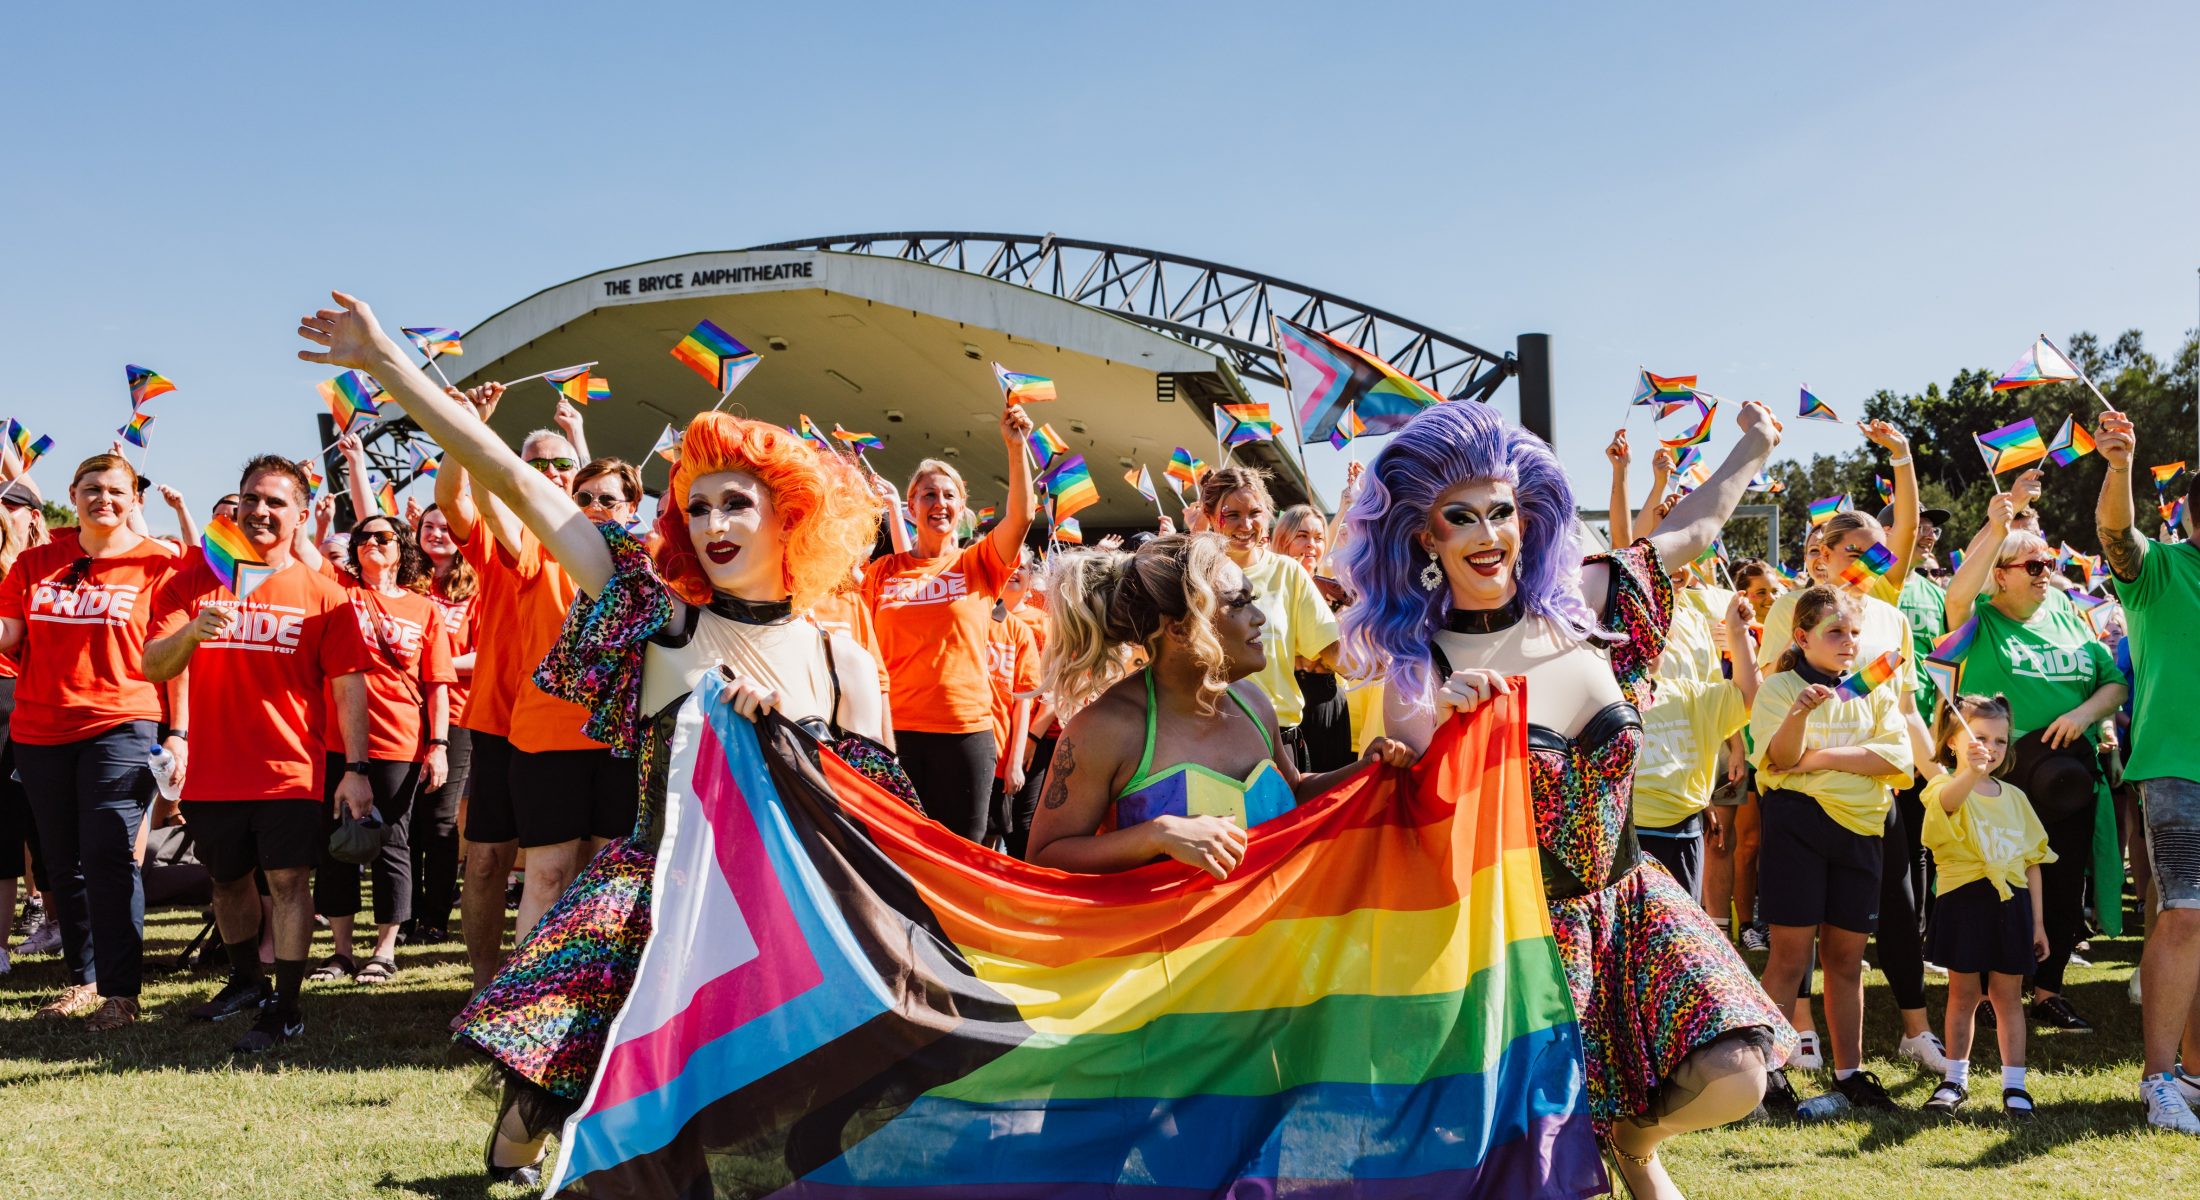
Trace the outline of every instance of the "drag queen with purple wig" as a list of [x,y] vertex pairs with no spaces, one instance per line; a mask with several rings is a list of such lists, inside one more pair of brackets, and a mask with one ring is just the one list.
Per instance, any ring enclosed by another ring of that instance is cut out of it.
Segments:
[[1342,637],[1348,675],[1386,679],[1385,730],[1419,751],[1439,723],[1517,685],[1527,687],[1532,798],[1551,917],[1580,1022],[1592,1111],[1618,1171],[1638,1197],[1679,1197],[1657,1156],[1657,1144],[1676,1133],[1726,1124],[1750,1113],[1795,1042],[1790,1026],[1701,908],[1636,843],[1630,792],[1654,663],[1665,642],[1673,603],[1667,564],[1690,562],[1709,544],[1779,440],[1779,426],[1760,404],[1741,406],[1741,441],[1709,481],[1684,498],[1649,539],[1584,558],[1570,484],[1548,445],[1482,404],[1434,405],[1403,427],[1373,461],[1361,496],[1350,512],[1341,569],[1358,602],[1344,611]]

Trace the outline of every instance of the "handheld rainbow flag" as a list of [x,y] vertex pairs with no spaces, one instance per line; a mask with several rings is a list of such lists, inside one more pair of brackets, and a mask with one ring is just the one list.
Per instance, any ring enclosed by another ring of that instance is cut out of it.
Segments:
[[1951,550],[1949,554],[1949,569],[1952,571],[1960,569],[1963,556],[1962,550]]
[[1670,406],[1693,400],[1699,377],[1695,375],[1664,377],[1639,368],[1638,381],[1629,406],[1665,406],[1669,411],[1660,415],[1669,415]]
[[2083,373],[2042,334],[2033,345],[1994,382],[1992,389],[1997,392],[2016,390],[2058,382],[2076,382],[2084,379]]
[[1896,677],[1900,673],[1901,651],[1895,650],[1886,653],[1870,662],[1835,685],[1834,694],[1844,699],[1861,699],[1879,686]]
[[1832,422],[1837,422],[1841,419],[1827,404],[1810,392],[1806,385],[1800,389],[1799,419],[1805,419]]
[[118,430],[120,437],[131,444],[143,448],[148,447],[148,436],[147,431],[154,418],[153,414],[140,412],[134,415],[127,424]]
[[1083,545],[1081,527],[1074,517],[1065,517],[1056,521],[1053,526],[1053,539],[1059,542],[1077,545]]
[[851,447],[858,453],[881,450],[885,448],[883,440],[869,433],[847,431],[837,424],[832,436]]
[[1701,445],[1709,440],[1717,406],[1715,402],[1707,402],[1698,398],[1693,401],[1701,410],[1700,418],[1692,428],[1677,438],[1659,437],[1660,444],[1670,450]]
[[317,494],[325,484],[325,479],[318,467],[317,458],[308,458],[299,461],[299,465],[304,473],[308,483],[309,495]]
[[1815,527],[1824,523],[1838,513],[1851,507],[1848,495],[1844,493],[1811,501],[1806,505],[1810,524]]
[[202,532],[201,548],[205,560],[221,584],[243,601],[276,572],[268,567],[234,521],[226,516],[216,516],[209,521]]
[[385,478],[379,480],[379,485],[373,489],[378,508],[383,516],[394,517],[399,516],[399,507],[394,482]]
[[735,389],[760,362],[760,356],[706,318],[700,322],[670,351],[673,357],[712,382],[723,397]]
[[2047,448],[2047,457],[2059,466],[2069,466],[2080,458],[2095,452],[2096,446],[2094,440],[2083,424],[2076,422],[2074,416],[2066,416],[2065,422]]
[[1711,473],[1707,465],[1699,461],[1691,464],[1681,475],[1679,486],[1685,491],[1691,491],[1708,483]]
[[1959,663],[1953,663],[1927,658],[1922,662],[1922,669],[1941,701],[1948,703],[1953,707],[1953,700],[1960,695],[1963,666]]
[[2040,460],[2046,456],[2046,446],[2033,418],[2025,419],[1975,437],[1990,473],[1995,476]]
[[1261,401],[1244,403],[1216,405],[1214,412],[1218,441],[1227,449],[1251,442],[1273,440],[1282,430],[1271,421],[1269,406]]
[[1334,449],[1343,450],[1354,440],[1366,432],[1366,424],[1357,415],[1356,407],[1348,405],[1343,414],[1329,433],[1327,439]]
[[154,398],[176,390],[175,385],[165,377],[147,368],[135,365],[126,365],[126,380],[134,410]]
[[1047,424],[1041,424],[1036,427],[1027,439],[1041,469],[1047,469],[1057,457],[1069,451],[1071,445]]
[[34,436],[15,419],[9,418],[6,424],[6,435],[8,443],[14,447],[26,472],[55,444],[50,436]]
[[1050,471],[1045,486],[1054,500],[1054,509],[1057,519],[1066,518],[1099,502],[1099,494],[1082,455],[1071,454],[1060,460]]
[[1894,498],[1894,490],[1892,482],[1885,477],[1874,475],[1874,481],[1875,489],[1880,497],[1883,505],[1892,505]]
[[612,395],[611,387],[605,377],[591,373],[586,385],[584,397],[582,403],[601,401],[610,399]]
[[1773,494],[1784,492],[1784,483],[1770,476],[1768,472],[1760,471],[1745,485],[1748,491],[1761,491]]
[[1800,572],[1780,562],[1773,562],[1772,567],[1775,572],[1792,587],[1803,587],[1804,580]]
[[1685,473],[1693,466],[1699,463],[1702,456],[1702,450],[1700,446],[1692,446],[1685,449],[1676,459],[1674,463],[1674,469],[1676,473]]
[[2181,461],[2155,466],[2150,468],[2154,484],[2160,491],[2185,470],[2186,462]]
[[409,460],[417,476],[434,478],[440,469],[440,457],[430,453],[421,442],[407,440],[404,445]]
[[[1529,799],[1524,705],[1517,689],[1441,726],[1414,769],[1370,768],[1250,830],[1243,861],[1222,881],[1168,860],[1104,876],[1055,872],[960,842],[775,716],[751,724],[701,688],[675,716],[661,846],[630,865],[656,889],[646,903],[681,920],[660,918],[586,1096],[562,1129],[549,1189],[636,1196],[712,1195],[714,1179],[740,1181],[725,1196],[798,1195],[843,1200],[1245,1196],[1546,1200],[1602,1193],[1606,1185],[1588,1109],[1580,1037],[1545,906]],[[1200,812],[1206,784],[1187,772],[1182,790],[1157,790],[1154,814]],[[875,1097],[852,1119],[846,1101]]]
[[1273,345],[1284,372],[1301,439],[1308,444],[1328,440],[1348,410],[1354,413],[1363,433],[1393,433],[1422,410],[1443,400],[1418,381],[1367,350],[1308,326],[1279,316],[1272,323]]
[[2157,505],[2159,513],[2165,526],[2174,527],[2181,526],[2185,509],[2185,499],[2180,497]]
[[1143,464],[1133,470],[1125,471],[1125,480],[1147,501],[1159,505],[1158,496],[1149,471]]
[[411,327],[400,330],[429,361],[442,355],[463,356],[463,351],[460,330],[437,327]]
[[668,423],[651,449],[651,453],[671,464],[678,464],[681,434]]
[[1164,474],[1181,494],[1182,489],[1196,487],[1200,479],[1208,471],[1208,464],[1182,447],[1175,447]]
[[544,372],[541,378],[555,389],[565,399],[574,403],[584,405],[588,403],[588,391],[591,377],[590,366],[581,365]]
[[980,525],[993,521],[997,518],[997,508],[993,506],[986,506],[977,510],[977,520]]
[[1969,652],[1979,633],[1978,617],[1974,615],[1961,626],[1948,632],[1934,642],[1929,657],[1945,662],[1960,663]]
[[374,397],[381,393],[381,386],[370,376],[356,370],[348,370],[333,378],[322,382],[316,386],[330,411],[339,434],[352,432],[358,423],[379,415]]
[[1882,543],[1875,542],[1849,564],[1841,573],[1842,580],[1853,586],[1859,586],[1873,579],[1885,576],[1897,564],[1897,557]]
[[1004,397],[1004,404],[1015,405],[1055,401],[1058,397],[1054,381],[1048,377],[1009,371],[996,361],[991,365]]
[[801,438],[819,450],[838,454],[837,450],[816,423],[805,414],[798,414],[798,424],[796,431]]

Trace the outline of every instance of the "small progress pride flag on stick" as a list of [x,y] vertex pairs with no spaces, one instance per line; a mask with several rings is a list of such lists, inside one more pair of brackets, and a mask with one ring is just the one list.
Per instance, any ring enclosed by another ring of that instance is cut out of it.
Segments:
[[1991,475],[1997,476],[2007,471],[2017,469],[2047,457],[2047,447],[2033,419],[2027,419],[1975,436]]
[[1876,542],[1856,557],[1841,573],[1842,580],[1853,586],[1859,586],[1873,579],[1885,576],[1896,565],[1897,557],[1882,543]]
[[700,322],[671,351],[672,356],[712,382],[720,391],[722,401],[760,362],[760,356],[706,318]]
[[1841,699],[1861,699],[1877,687],[1898,675],[1900,670],[1901,651],[1890,651],[1869,663],[1835,685],[1834,694]]
[[131,444],[144,449],[148,446],[148,427],[155,418],[153,414],[139,412],[134,415],[127,424],[118,430],[119,437]]
[[1805,386],[1800,389],[1799,419],[1805,419],[1832,422],[1837,422],[1841,419],[1828,405],[1813,394]]
[[1004,396],[1004,404],[1015,405],[1054,401],[1059,397],[1054,381],[1048,377],[1011,371],[996,362],[991,365]]
[[126,378],[134,410],[154,398],[176,390],[175,385],[165,377],[149,369],[134,365],[126,365]]
[[1810,524],[1815,527],[1828,521],[1836,514],[1849,508],[1851,504],[1846,493],[1818,499],[1809,502],[1807,508]]
[[331,413],[339,433],[351,432],[356,424],[378,415],[378,408],[373,398],[383,389],[371,376],[356,370],[348,370],[336,377],[318,384],[317,388]]
[[242,601],[275,573],[261,559],[241,530],[230,517],[220,516],[209,521],[202,535],[202,551],[207,564],[222,584]]

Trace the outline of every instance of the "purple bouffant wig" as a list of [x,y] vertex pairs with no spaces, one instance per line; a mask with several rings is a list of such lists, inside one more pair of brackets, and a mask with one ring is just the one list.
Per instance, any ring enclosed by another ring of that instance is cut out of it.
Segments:
[[1526,614],[1547,618],[1560,633],[1583,641],[1600,636],[1593,611],[1579,592],[1582,557],[1571,485],[1548,445],[1483,403],[1462,401],[1432,405],[1406,424],[1373,460],[1358,500],[1349,511],[1339,570],[1356,601],[1343,610],[1341,638],[1346,674],[1362,679],[1385,678],[1395,692],[1425,707],[1434,696],[1431,637],[1443,627],[1450,600],[1450,587],[1424,588],[1419,577],[1430,560],[1420,538],[1439,494],[1462,481],[1492,479],[1511,484],[1523,523],[1517,587]]

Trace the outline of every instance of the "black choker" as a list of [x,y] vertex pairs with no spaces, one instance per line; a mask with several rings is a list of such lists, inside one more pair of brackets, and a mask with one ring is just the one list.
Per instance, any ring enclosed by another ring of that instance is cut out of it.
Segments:
[[784,623],[792,619],[791,600],[767,602],[750,601],[715,592],[707,608],[716,615],[739,623],[753,625],[775,625]]
[[1451,632],[1466,634],[1488,634],[1498,632],[1517,624],[1524,614],[1523,602],[1517,597],[1497,609],[1477,610],[1449,609],[1444,627]]

